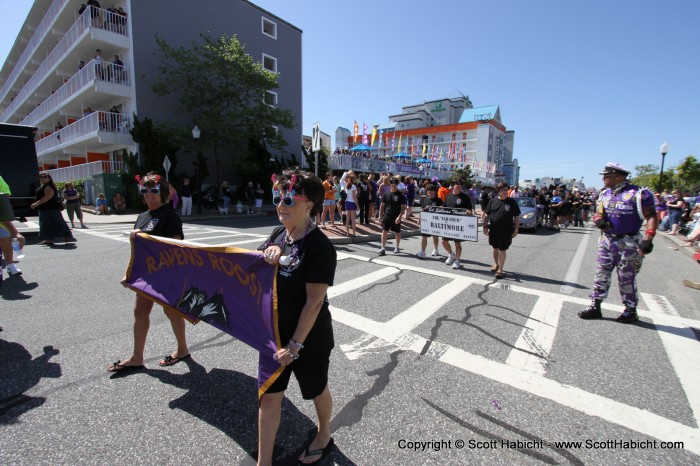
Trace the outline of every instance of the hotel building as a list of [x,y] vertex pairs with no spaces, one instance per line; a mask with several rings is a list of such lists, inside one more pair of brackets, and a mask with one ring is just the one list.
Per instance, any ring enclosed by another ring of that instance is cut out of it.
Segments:
[[[302,112],[301,91],[301,30],[246,0],[209,0],[195,3],[185,0],[116,0],[101,8],[90,5],[83,9],[81,0],[35,0],[0,73],[0,121],[38,127],[36,149],[41,169],[51,169],[55,180],[62,181],[90,178],[94,174],[122,170],[124,153],[139,151],[128,131],[133,127],[132,116],[191,127],[195,125],[190,116],[176,113],[176,96],[158,97],[150,87],[158,77],[159,49],[154,37],[159,37],[173,47],[187,47],[200,40],[200,33],[211,36],[236,35],[250,55],[267,69],[279,74],[279,87],[265,97],[271,102],[293,112],[297,126],[289,129],[279,128],[288,143],[285,153],[298,153],[302,140],[300,125]],[[176,170],[185,171],[192,165],[184,163]]]
[[[483,185],[493,185],[501,181],[516,185],[518,172],[517,159],[513,159],[514,131],[508,131],[501,121],[500,107],[496,105],[474,108],[468,97],[462,96],[425,102],[421,104],[404,107],[402,113],[389,116],[390,123],[376,126],[376,130],[382,135],[371,148],[370,153],[371,157],[386,158],[398,157],[403,160],[415,162],[420,159],[426,160],[423,164],[431,168],[454,169],[469,165],[475,175],[475,180]],[[346,140],[350,148],[363,138],[361,134],[356,141],[351,134]],[[345,135],[344,131],[335,134]]]

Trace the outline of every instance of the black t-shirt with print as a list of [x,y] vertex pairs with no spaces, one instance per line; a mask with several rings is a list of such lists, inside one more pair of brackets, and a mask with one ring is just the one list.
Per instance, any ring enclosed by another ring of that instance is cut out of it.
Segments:
[[150,210],[140,214],[135,222],[134,229],[140,230],[151,235],[172,238],[178,236],[184,240],[184,235],[182,226],[182,222],[180,218],[169,204],[165,204],[155,210],[151,211]]
[[512,229],[514,224],[514,218],[522,214],[516,201],[511,198],[506,198],[504,201],[496,197],[491,199],[484,212],[489,215],[489,228],[498,229]]
[[434,198],[424,197],[421,200],[421,206],[423,211],[427,211],[429,207],[438,206],[442,206],[443,204],[442,200],[439,197],[435,196]]
[[403,193],[398,190],[394,192],[389,191],[382,196],[382,203],[384,203],[384,212],[383,217],[387,219],[396,219],[401,214],[402,206],[406,205],[406,199]]
[[471,210],[473,209],[470,197],[466,193],[462,192],[456,196],[454,193],[447,194],[444,204],[445,207],[460,208]]
[[[285,240],[286,236],[284,227],[278,227],[272,233],[269,239],[259,249],[272,245],[277,245],[281,247],[283,255],[288,256],[293,254],[293,248],[297,249],[298,262],[285,266],[279,265],[277,279],[278,327],[281,341],[284,346],[292,338],[295,331],[303,308],[307,300],[306,283],[323,283],[333,286],[337,259],[336,252],[330,240],[316,227],[305,236],[290,245]],[[326,295],[314,325],[303,343],[305,347],[303,351],[309,351],[314,349],[328,349],[333,348],[334,342],[331,318],[328,299]]]

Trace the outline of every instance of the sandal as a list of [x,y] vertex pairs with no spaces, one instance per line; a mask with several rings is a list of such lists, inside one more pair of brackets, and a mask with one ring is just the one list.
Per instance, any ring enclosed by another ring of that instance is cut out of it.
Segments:
[[163,367],[171,366],[176,364],[191,357],[191,356],[188,352],[188,354],[182,357],[174,357],[171,355],[169,355],[165,357],[159,363],[160,366]]
[[495,277],[498,279],[499,279],[503,278],[505,274],[504,273],[503,271],[498,271],[495,273]]
[[[304,457],[300,460],[298,464],[302,465],[307,464],[315,464],[321,462],[332,450],[334,446],[334,440],[332,436],[325,448],[321,449],[317,449],[309,452],[310,443],[304,450]],[[320,456],[317,460],[310,463],[304,463],[303,459],[310,456],[316,456],[320,455]]]
[[494,272],[494,273],[498,271],[498,265],[493,265],[490,269],[490,271]]
[[128,365],[128,366],[120,364],[122,360],[118,360],[107,367],[107,371],[115,373],[117,372],[121,372],[125,373],[140,370],[146,367],[143,365]]

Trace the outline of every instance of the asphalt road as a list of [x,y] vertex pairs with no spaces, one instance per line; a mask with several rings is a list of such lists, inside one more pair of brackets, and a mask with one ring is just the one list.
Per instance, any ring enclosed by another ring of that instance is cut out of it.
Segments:
[[[700,360],[698,291],[681,286],[681,278],[698,279],[698,266],[659,237],[654,253],[647,258],[639,278],[641,322],[630,326],[613,321],[622,308],[615,281],[601,321],[581,321],[575,314],[586,306],[594,269],[596,232],[573,228],[558,233],[520,234],[509,253],[506,278],[497,282],[490,273],[491,253],[485,238],[464,245],[463,270],[452,270],[439,258],[415,259],[420,237],[404,239],[401,254],[377,257],[378,243],[337,245],[339,257],[335,285],[329,290],[337,345],[331,361],[330,386],[335,403],[332,427],[337,447],[327,464],[700,464]],[[122,232],[130,225],[98,225],[88,230],[76,230],[77,244],[49,248],[30,244],[20,265],[25,275],[7,280],[0,291],[0,459],[1,464],[252,464],[257,439],[256,352],[204,323],[187,329],[193,359],[163,370],[156,361],[173,350],[174,342],[168,320],[155,308],[147,348],[147,370],[126,376],[107,374],[106,365],[131,353],[133,293],[119,285],[131,248]],[[186,239],[203,244],[232,244],[253,249],[277,223],[274,218],[205,221],[186,225]],[[314,424],[314,410],[292,381],[285,403],[275,456],[280,464],[292,464]],[[554,442],[583,442],[563,446]]]

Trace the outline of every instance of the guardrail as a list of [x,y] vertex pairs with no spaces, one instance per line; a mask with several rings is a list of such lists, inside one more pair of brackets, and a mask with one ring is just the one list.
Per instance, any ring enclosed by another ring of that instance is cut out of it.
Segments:
[[[77,20],[43,62],[0,117],[0,121],[10,121],[13,114],[37,89],[42,82],[49,76],[54,67],[63,60],[67,52],[78,40],[83,33],[90,27],[96,27],[109,30],[119,34],[126,35],[126,18],[107,11],[89,6]],[[112,22],[102,21],[103,17],[111,19],[117,26],[112,28]],[[125,24],[121,27],[121,22],[117,22],[117,15]]]
[[47,115],[53,113],[58,106],[80,90],[86,85],[95,81],[103,81],[128,86],[130,85],[129,76],[126,67],[112,63],[105,62],[101,60],[92,60],[48,98],[44,102],[21,121],[21,125],[36,126]]
[[62,182],[92,179],[93,175],[105,173],[119,173],[126,172],[127,167],[125,162],[101,161],[97,161],[69,167],[47,170],[51,175],[55,182]]
[[124,115],[117,113],[97,111],[90,114],[63,128],[37,141],[36,146],[37,154],[40,155],[45,152],[52,150],[60,146],[82,138],[90,134],[98,131],[102,131],[118,133],[129,133],[129,119]]
[[36,50],[39,44],[43,39],[61,10],[68,0],[55,0],[47,11],[26,47],[22,53],[5,83],[0,90],[0,101],[4,101],[8,93],[18,77],[25,67]]

